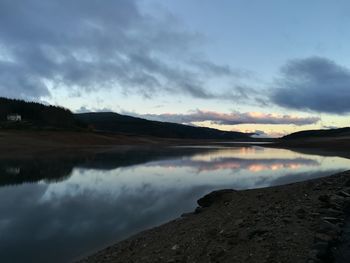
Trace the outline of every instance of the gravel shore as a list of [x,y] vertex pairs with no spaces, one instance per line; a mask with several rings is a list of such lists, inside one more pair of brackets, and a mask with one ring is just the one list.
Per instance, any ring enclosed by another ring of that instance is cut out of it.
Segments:
[[346,222],[348,209],[350,202],[350,171],[328,177],[281,186],[259,189],[238,191],[232,190],[222,190],[213,192],[198,200],[198,207],[193,213],[185,214],[179,218],[161,226],[145,231],[115,245],[109,247],[78,262],[81,263],[104,262],[206,262],[299,262],[344,262],[339,247],[344,246],[341,240],[346,239],[342,234]]

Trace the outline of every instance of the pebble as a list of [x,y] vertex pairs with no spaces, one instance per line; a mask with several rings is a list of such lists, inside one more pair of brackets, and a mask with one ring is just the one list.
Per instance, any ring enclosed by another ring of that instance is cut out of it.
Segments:
[[171,249],[173,250],[177,250],[179,247],[179,245],[175,244]]
[[[208,207],[217,202],[223,199],[226,194],[235,192],[235,190],[231,189],[226,189],[222,190],[214,191],[208,194],[201,198],[197,201],[198,205],[202,207]],[[224,200],[226,202],[230,200]]]

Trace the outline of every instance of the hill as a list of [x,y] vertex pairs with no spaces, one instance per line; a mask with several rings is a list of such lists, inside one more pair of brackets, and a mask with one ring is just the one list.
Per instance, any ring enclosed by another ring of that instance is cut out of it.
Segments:
[[[25,129],[29,128],[70,129],[82,128],[83,124],[77,121],[73,113],[69,110],[62,107],[47,105],[35,102],[29,102],[21,100],[10,99],[4,98],[0,98],[0,128],[10,128]],[[21,122],[15,122],[7,121],[7,116],[12,114],[17,114],[21,116],[22,120]]]
[[[126,135],[143,136],[149,136],[163,138],[188,139],[248,139],[253,134],[247,134],[239,132],[229,132],[208,128],[191,126],[173,123],[153,121],[143,119],[119,114],[111,112],[74,114],[69,110],[62,107],[47,105],[35,102],[30,102],[14,99],[0,98],[0,128],[19,129],[25,130],[29,129],[48,130],[87,130],[87,127],[96,132],[121,133]],[[8,121],[7,117],[12,114],[21,115],[21,121]]]
[[287,140],[292,139],[305,139],[318,138],[337,137],[341,137],[350,136],[350,127],[346,127],[346,128],[333,129],[321,130],[309,130],[297,132],[287,135],[282,138]]
[[196,139],[240,139],[249,138],[253,134],[249,134],[238,132],[228,132],[210,128],[198,127],[166,122],[152,121],[111,112],[104,112],[100,113],[94,112],[96,113],[84,113],[75,115],[78,120],[92,127],[98,131],[120,133],[124,133],[141,136],[149,136],[165,138]]

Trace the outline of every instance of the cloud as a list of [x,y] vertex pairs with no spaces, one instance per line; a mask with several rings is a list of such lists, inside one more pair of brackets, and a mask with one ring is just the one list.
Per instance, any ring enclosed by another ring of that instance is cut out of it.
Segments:
[[253,78],[254,74],[253,72],[247,70],[239,69],[234,69],[227,65],[219,65],[212,62],[204,59],[202,58],[193,58],[188,62],[190,63],[200,69],[201,69],[204,74],[208,74],[212,76],[227,76],[239,78]]
[[157,165],[172,168],[186,168],[184,167],[197,168],[197,172],[203,172],[223,170],[229,169],[232,170],[247,170],[252,173],[254,173],[269,170],[273,170],[275,171],[285,169],[294,169],[304,167],[315,167],[320,165],[317,161],[310,159],[304,158],[284,159],[280,158],[258,159],[253,159],[237,158],[232,156],[230,157],[224,157],[226,158],[218,157],[213,159],[209,162],[205,160],[182,159],[181,163],[174,161],[175,160],[164,161]]
[[181,123],[191,123],[209,121],[215,124],[224,125],[252,124],[293,124],[298,126],[312,124],[317,123],[320,119],[317,117],[300,117],[288,115],[284,115],[270,114],[255,112],[248,112],[242,113],[237,111],[230,113],[222,113],[211,111],[196,110],[185,114],[175,114],[171,113],[157,114],[138,114],[127,112],[123,113],[135,116],[152,120]]
[[268,134],[264,131],[260,130],[255,130],[253,131],[254,135],[251,137],[256,138],[268,138],[272,136]]
[[[94,0],[49,0],[45,1],[37,0],[28,1],[12,0],[2,0],[0,4],[0,92],[2,96],[31,99],[49,97],[54,89],[68,89],[70,94],[77,96],[83,92],[93,92],[103,89],[119,89],[125,94],[133,93],[147,97],[151,97],[163,92],[187,95],[203,99],[222,98],[226,99],[240,97],[232,87],[228,93],[218,93],[211,90],[207,83],[214,78],[229,78],[246,77],[244,72],[239,73],[228,66],[220,65],[206,59],[204,55],[196,51],[203,41],[202,35],[184,30],[181,25],[171,14],[159,13],[153,16],[141,10],[138,0],[106,0],[101,3]],[[202,57],[198,63],[190,62],[197,57]]]
[[294,109],[328,113],[343,114],[350,112],[350,70],[328,59],[319,57],[311,57],[304,59],[298,59],[289,61],[281,70],[281,75],[275,85],[280,86],[271,93],[271,100],[278,105],[284,107]]
[[75,109],[75,113],[80,113],[97,112],[113,112],[113,110],[109,108],[105,107],[101,108],[94,108],[96,107],[90,108],[86,106],[82,106],[76,110]]
[[331,125],[328,126],[326,125],[321,127],[324,129],[337,129],[340,127]]

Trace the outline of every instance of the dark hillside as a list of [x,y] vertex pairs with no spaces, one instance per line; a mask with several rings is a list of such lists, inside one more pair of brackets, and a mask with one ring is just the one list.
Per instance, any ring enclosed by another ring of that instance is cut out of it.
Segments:
[[91,126],[98,131],[112,132],[119,133],[124,133],[142,136],[150,136],[166,138],[196,139],[241,139],[248,138],[253,134],[246,134],[246,133],[222,131],[210,128],[196,127],[173,123],[153,121],[142,119],[110,112],[105,112],[103,113],[90,113],[76,114],[77,119]]
[[350,136],[350,128],[346,126],[346,128],[333,129],[323,130],[312,130],[302,131],[290,134],[283,137],[283,139],[302,139],[315,138],[334,137],[339,137]]
[[[4,98],[0,98],[0,123],[1,127],[6,128],[57,128],[70,129],[79,127],[83,126],[75,118],[73,114],[70,110],[60,107],[48,105],[44,105],[39,103],[33,102],[28,102],[21,100],[10,99]],[[7,121],[7,116],[11,114],[16,114],[21,115],[22,121],[17,123]]]
[[[70,110],[60,107],[14,99],[0,98],[0,128],[21,129],[53,129],[74,130],[88,127],[99,132],[122,133],[137,136],[150,136],[164,138],[191,139],[248,139],[253,134],[247,134],[239,132],[232,132],[222,131],[214,129],[201,127],[196,127],[173,123],[153,121],[133,117],[110,112],[100,113],[93,113],[73,114]],[[7,120],[8,115],[21,115],[21,121],[11,121]]]

